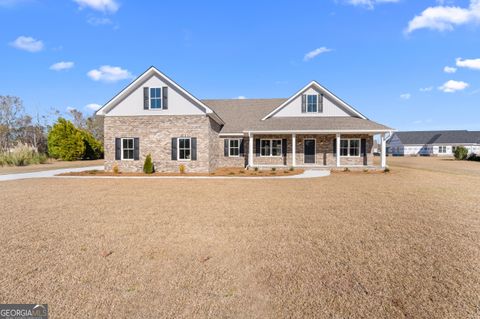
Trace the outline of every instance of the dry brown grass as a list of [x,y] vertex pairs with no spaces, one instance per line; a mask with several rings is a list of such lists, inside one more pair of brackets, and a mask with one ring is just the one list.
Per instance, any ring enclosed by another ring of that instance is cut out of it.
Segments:
[[336,174],[326,178],[297,180],[210,180],[46,179],[5,182],[0,184],[0,303],[48,303],[53,318],[70,318],[80,313],[92,318],[129,317],[137,318],[170,317],[190,318],[223,317],[259,318],[310,317],[331,318],[478,318],[480,314],[480,192],[478,176],[396,167],[393,162],[390,174]]
[[34,164],[26,166],[0,166],[0,175],[8,174],[23,173],[42,171],[49,170],[68,168],[85,167],[89,166],[93,166],[104,165],[104,159],[96,160],[68,161],[60,161],[49,159],[47,163],[43,164]]

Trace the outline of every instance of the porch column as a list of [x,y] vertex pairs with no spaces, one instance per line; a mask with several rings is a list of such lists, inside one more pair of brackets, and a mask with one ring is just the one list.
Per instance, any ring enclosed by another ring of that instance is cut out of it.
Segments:
[[294,132],[292,135],[292,166],[295,167],[296,165],[296,135]]
[[381,167],[384,168],[386,167],[386,144],[385,133],[382,133],[381,136]]
[[252,133],[249,133],[249,144],[248,161],[248,165],[249,167],[253,167],[253,146],[254,140],[253,142],[253,137]]
[[336,167],[340,167],[340,143],[341,137],[340,133],[337,133],[336,136]]

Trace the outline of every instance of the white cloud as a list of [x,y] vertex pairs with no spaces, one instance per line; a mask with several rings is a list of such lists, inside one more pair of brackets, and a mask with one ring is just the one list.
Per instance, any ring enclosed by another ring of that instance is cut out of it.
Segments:
[[43,50],[44,46],[43,42],[39,40],[37,40],[31,37],[25,36],[19,36],[16,40],[10,43],[10,45],[18,49],[19,49],[31,52],[37,52]]
[[240,96],[236,97],[236,99],[246,99],[246,97],[244,96]]
[[95,17],[91,17],[87,19],[87,23],[94,26],[104,25],[108,25],[113,24],[112,20],[108,18],[102,17],[103,18]]
[[433,86],[428,86],[430,87],[420,88],[419,91],[422,92],[429,92],[433,90]]
[[100,108],[101,108],[101,105],[95,103],[92,103],[88,104],[85,106],[86,108],[91,110],[96,111]]
[[441,86],[438,89],[444,92],[448,93],[452,93],[466,89],[469,85],[468,83],[461,81],[450,80],[446,82]]
[[94,10],[99,11],[106,13],[114,13],[119,9],[119,5],[116,0],[74,0],[80,7],[81,8],[88,7]]
[[433,7],[429,7],[423,11],[420,15],[415,16],[409,23],[406,32],[409,33],[419,29],[423,29],[424,28],[441,31],[449,31],[453,30],[455,26],[471,23],[478,22],[480,21],[480,0],[470,0],[470,5],[466,8],[455,6],[447,6],[441,5]]
[[376,6],[374,5],[385,3],[396,3],[400,1],[401,0],[348,0],[347,3],[348,3],[355,6],[361,6],[365,7],[369,9],[372,9]]
[[480,70],[480,58],[476,59],[465,59],[457,58],[456,61],[456,65],[459,67],[468,68],[478,70]]
[[53,70],[57,71],[66,70],[74,67],[74,62],[68,62],[63,61],[56,63],[50,66],[50,69]]
[[403,93],[405,94],[401,94],[400,97],[401,99],[405,100],[409,100],[411,98],[411,94],[409,93]]
[[133,75],[127,70],[120,67],[116,67],[107,65],[103,65],[98,69],[94,69],[88,72],[87,74],[91,79],[95,81],[112,82],[133,78]]
[[445,66],[443,70],[446,73],[455,73],[457,70],[457,68],[448,66]]
[[76,108],[74,107],[70,107],[70,106],[65,109],[69,112],[76,110]]
[[324,47],[320,47],[305,54],[304,59],[304,61],[308,61],[318,56],[318,55],[332,51],[331,49]]

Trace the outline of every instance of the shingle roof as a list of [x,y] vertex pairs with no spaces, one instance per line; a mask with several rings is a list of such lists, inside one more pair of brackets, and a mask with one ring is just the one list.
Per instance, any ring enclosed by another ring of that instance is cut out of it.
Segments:
[[221,132],[225,134],[232,133],[241,133],[245,131],[274,131],[307,130],[389,130],[392,129],[372,121],[353,117],[272,117],[262,121],[261,119],[288,99],[282,98],[277,98],[275,99],[237,99],[215,100],[203,100],[201,101],[209,107],[222,118],[225,124]]
[[462,144],[460,143],[471,144],[480,143],[480,132],[463,130],[455,130],[451,131],[413,131],[397,132],[391,137],[397,136],[403,144],[408,145],[442,144]]

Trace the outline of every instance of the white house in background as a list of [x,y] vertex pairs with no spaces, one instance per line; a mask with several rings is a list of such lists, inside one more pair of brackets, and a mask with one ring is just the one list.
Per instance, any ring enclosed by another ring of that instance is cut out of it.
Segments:
[[480,131],[454,130],[452,131],[415,131],[395,132],[387,142],[388,153],[394,156],[413,156],[417,155],[428,156],[453,156],[456,147],[463,146],[471,153],[480,154]]

